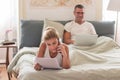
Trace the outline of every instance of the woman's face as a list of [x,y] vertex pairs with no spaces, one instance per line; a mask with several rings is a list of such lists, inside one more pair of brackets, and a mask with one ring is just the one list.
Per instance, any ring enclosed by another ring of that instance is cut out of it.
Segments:
[[51,38],[53,39],[46,40],[46,44],[47,44],[50,52],[55,53],[57,52],[57,49],[59,42],[57,38]]

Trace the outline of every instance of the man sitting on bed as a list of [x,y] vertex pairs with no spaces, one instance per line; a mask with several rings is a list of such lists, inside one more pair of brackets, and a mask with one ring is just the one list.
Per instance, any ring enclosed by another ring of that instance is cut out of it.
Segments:
[[85,34],[83,33],[88,34],[96,34],[96,32],[93,25],[92,24],[88,22],[83,19],[84,17],[84,6],[80,4],[76,5],[74,8],[74,12],[75,20],[72,21],[66,24],[64,28],[65,28],[64,37],[64,41],[63,39],[64,43],[69,44],[73,44],[74,42],[73,37],[76,35],[81,34]]

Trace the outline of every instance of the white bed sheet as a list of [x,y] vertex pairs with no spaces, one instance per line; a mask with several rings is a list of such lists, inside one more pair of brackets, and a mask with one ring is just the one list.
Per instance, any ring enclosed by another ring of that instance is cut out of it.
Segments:
[[18,52],[16,56],[14,57],[12,61],[8,67],[8,72],[12,72],[13,70],[17,75],[18,73],[17,79],[20,80],[120,80],[120,73],[119,75],[120,69],[120,46],[117,44],[111,39],[103,36],[104,37],[99,37],[96,44],[92,46],[85,46],[87,47],[79,46],[69,45],[70,53],[71,67],[70,69],[54,70],[47,70],[35,71],[33,67],[33,59],[34,59],[36,54],[38,50],[38,48],[24,48]]

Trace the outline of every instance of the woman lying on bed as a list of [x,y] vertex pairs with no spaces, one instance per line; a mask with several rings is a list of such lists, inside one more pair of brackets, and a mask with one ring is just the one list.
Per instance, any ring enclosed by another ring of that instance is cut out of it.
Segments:
[[43,36],[43,42],[41,42],[41,45],[40,45],[38,54],[36,58],[35,63],[34,69],[38,70],[42,70],[40,69],[42,68],[40,64],[37,63],[37,58],[45,57],[52,58],[56,58],[58,60],[59,64],[61,67],[66,69],[70,68],[69,52],[68,47],[64,44],[59,42],[59,37],[57,31],[53,28],[48,27],[47,29],[46,27],[46,29]]

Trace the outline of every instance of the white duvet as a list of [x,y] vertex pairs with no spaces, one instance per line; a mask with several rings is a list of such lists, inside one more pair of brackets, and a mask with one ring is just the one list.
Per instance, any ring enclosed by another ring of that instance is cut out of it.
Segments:
[[102,36],[103,37],[99,37],[96,44],[92,46],[81,46],[67,45],[69,46],[70,54],[71,68],[70,69],[54,70],[47,70],[35,71],[33,67],[33,62],[36,54],[38,50],[38,48],[29,48],[27,47],[20,50],[13,59],[8,67],[8,72],[14,72],[18,80],[120,80],[120,73],[119,75],[120,69],[120,46],[117,44],[110,38]]

